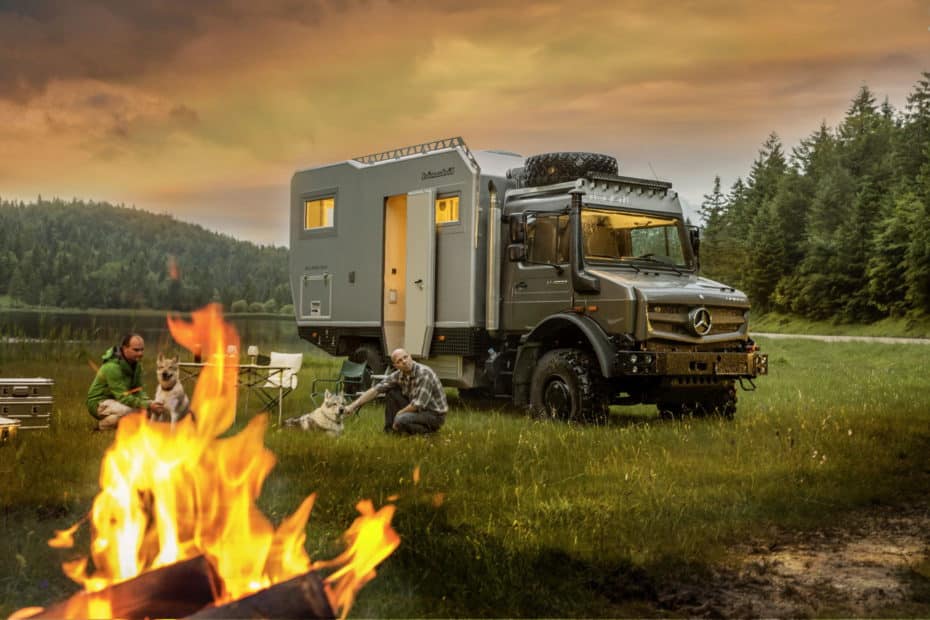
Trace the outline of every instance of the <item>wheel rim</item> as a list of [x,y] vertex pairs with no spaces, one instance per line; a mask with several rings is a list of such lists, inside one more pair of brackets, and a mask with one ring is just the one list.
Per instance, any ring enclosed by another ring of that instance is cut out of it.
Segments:
[[567,419],[571,413],[572,400],[570,388],[565,382],[559,379],[554,379],[548,383],[543,395],[543,403],[547,412],[550,416],[562,419]]

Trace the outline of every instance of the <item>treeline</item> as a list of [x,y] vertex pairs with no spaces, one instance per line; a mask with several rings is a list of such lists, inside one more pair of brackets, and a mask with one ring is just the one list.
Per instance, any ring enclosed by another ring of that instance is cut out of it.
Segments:
[[904,111],[894,110],[887,101],[879,105],[869,88],[863,86],[853,100],[841,124],[834,129],[822,124],[787,155],[777,136],[772,134],[763,145],[745,180],[739,178],[725,194],[718,176],[700,208],[703,221],[702,268],[705,275],[737,286],[748,293],[755,308],[790,313],[814,319],[833,319],[850,322],[870,322],[884,317],[930,314],[930,73],[924,73],[908,97]]
[[79,308],[146,308],[188,311],[217,300],[228,309],[275,312],[291,303],[286,249],[243,242],[164,215],[103,203],[77,201],[43,200],[40,196],[35,203],[0,201],[0,294],[9,294],[13,304]]

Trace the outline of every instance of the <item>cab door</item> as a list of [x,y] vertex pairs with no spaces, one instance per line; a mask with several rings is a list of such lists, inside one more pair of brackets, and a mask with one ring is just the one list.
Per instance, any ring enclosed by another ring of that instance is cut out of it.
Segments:
[[530,329],[545,317],[571,308],[572,298],[569,258],[569,233],[568,216],[561,214],[529,214],[526,220],[526,260],[512,263],[506,271],[503,305],[503,315],[507,329]]

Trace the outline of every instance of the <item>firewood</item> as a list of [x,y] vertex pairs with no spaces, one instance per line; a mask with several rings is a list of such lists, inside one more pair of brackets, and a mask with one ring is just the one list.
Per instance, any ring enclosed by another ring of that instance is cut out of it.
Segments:
[[232,602],[223,605],[206,607],[192,614],[188,619],[249,619],[272,618],[280,619],[295,618],[331,618],[335,617],[325,592],[322,581],[316,573],[311,571]]
[[216,585],[218,581],[214,569],[202,555],[194,558],[146,572],[132,579],[112,585],[97,593],[78,592],[66,600],[55,604],[34,615],[29,619],[58,618],[68,617],[77,618],[88,618],[93,616],[92,597],[110,599],[111,617],[128,619],[161,618],[179,618],[197,611],[215,600]]

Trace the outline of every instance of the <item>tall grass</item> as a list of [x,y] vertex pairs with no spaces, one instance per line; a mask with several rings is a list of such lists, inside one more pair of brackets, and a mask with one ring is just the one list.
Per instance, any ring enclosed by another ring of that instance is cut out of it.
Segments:
[[[451,395],[447,425],[434,437],[401,438],[383,435],[381,409],[369,404],[339,438],[271,430],[265,440],[279,461],[263,489],[260,506],[276,522],[292,512],[309,492],[319,492],[308,530],[308,550],[313,558],[333,557],[341,548],[340,533],[353,521],[357,500],[370,497],[379,505],[398,495],[395,525],[403,542],[360,596],[353,616],[573,616],[662,615],[654,593],[684,574],[699,575],[716,562],[726,562],[729,545],[749,537],[765,537],[772,527],[809,527],[839,519],[850,509],[870,504],[904,502],[927,490],[930,410],[922,347],[759,339],[771,358],[771,375],[759,380],[756,393],[741,392],[736,420],[660,421],[651,407],[615,409],[606,428],[537,422],[506,406],[474,411]],[[0,372],[4,376],[54,376],[56,415],[54,428],[22,436],[18,443],[0,448],[0,500],[4,536],[0,545],[0,615],[29,604],[48,604],[74,591],[57,566],[68,555],[44,545],[54,529],[72,524],[86,513],[96,492],[99,462],[113,435],[89,432],[91,420],[81,404],[92,374],[81,346],[51,348],[43,353],[0,344]],[[338,360],[311,357],[301,373],[299,390],[286,401],[286,416],[311,408],[309,389],[313,377],[336,375]],[[239,426],[254,413],[240,410]],[[414,467],[422,472],[418,484],[413,483]]]

